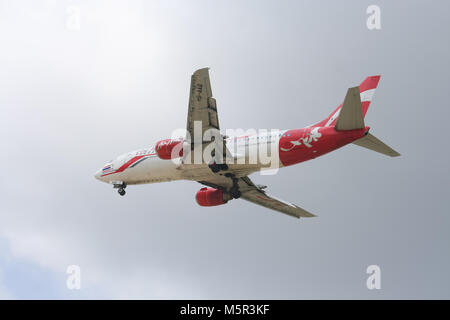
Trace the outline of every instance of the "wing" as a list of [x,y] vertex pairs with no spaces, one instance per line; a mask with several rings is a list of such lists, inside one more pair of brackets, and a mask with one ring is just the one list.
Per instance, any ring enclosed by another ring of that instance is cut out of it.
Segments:
[[201,121],[201,129],[202,138],[205,131],[209,129],[213,129],[220,130],[219,125],[216,103],[216,100],[212,97],[212,93],[209,75],[209,68],[205,68],[195,71],[191,78],[190,94],[189,101],[187,125],[187,130],[193,139],[194,137],[194,127],[195,121]]
[[[221,163],[228,151],[225,145],[225,138],[220,134],[220,130],[216,102],[212,95],[211,85],[209,75],[209,68],[204,68],[195,71],[191,78],[190,94],[188,110],[187,127],[188,136],[186,140],[190,145],[190,150],[194,150],[195,145],[201,147],[201,151],[214,140],[216,153],[213,153],[215,161]],[[187,157],[192,154],[186,151],[185,156]],[[209,134],[204,135],[207,130]]]
[[[269,195],[263,190],[267,187],[254,184],[249,177],[245,176],[246,177],[237,178],[237,184],[241,193],[241,198],[254,203],[265,207],[297,218],[304,217],[314,217],[315,215],[293,204]],[[216,175],[205,181],[199,181],[200,183],[214,188],[228,191],[233,186],[233,180],[224,176]]]
[[267,193],[262,190],[254,190],[244,193],[243,193],[241,197],[246,200],[265,207],[297,218],[304,217],[314,217],[315,215],[297,206],[296,205],[267,194]]

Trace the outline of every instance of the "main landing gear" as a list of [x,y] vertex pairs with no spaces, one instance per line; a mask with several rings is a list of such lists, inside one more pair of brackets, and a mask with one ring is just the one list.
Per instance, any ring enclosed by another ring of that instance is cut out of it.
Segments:
[[220,171],[224,171],[228,170],[228,165],[224,163],[223,164],[219,164],[215,162],[211,162],[208,166],[211,170],[214,173],[218,173]]
[[124,196],[126,193],[125,189],[126,187],[126,183],[123,182],[119,184],[114,184],[114,186],[113,187],[118,189],[118,192],[120,196]]
[[239,189],[238,188],[233,186],[230,190],[229,192],[232,198],[237,199],[241,197],[241,193]]
[[[230,173],[223,174],[227,177],[232,179],[233,184],[231,188],[229,189],[229,193],[232,198],[237,199],[241,197],[241,191],[239,190],[238,179],[239,178],[236,178],[234,174]],[[220,171],[224,171],[228,170],[228,165],[226,164],[219,164],[215,162],[211,162],[208,166],[211,170],[213,173],[217,173]]]
[[229,191],[229,195],[230,194],[232,198],[237,199],[241,197],[241,191],[239,190],[238,179],[233,174],[229,173],[228,173],[224,175],[232,179],[233,184]]

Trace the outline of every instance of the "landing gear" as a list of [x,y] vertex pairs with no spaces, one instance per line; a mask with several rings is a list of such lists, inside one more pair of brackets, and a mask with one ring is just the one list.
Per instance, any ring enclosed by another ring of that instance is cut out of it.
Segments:
[[241,193],[238,188],[233,186],[230,190],[229,192],[232,198],[237,199],[241,197]]
[[214,162],[213,162],[209,164],[208,165],[208,166],[211,170],[213,173],[217,173],[221,170],[220,169],[219,165]]
[[239,189],[238,183],[238,179],[233,176],[231,176],[232,182],[233,182],[233,186],[230,188],[229,192],[232,198],[237,199],[241,197],[241,193]]
[[217,173],[222,170],[223,171],[229,170],[228,169],[228,165],[226,164],[218,164],[215,162],[211,162],[208,166],[211,170],[213,173]]
[[118,190],[118,192],[120,196],[124,196],[126,193],[125,189],[127,185],[125,185],[127,184],[123,182],[121,183],[117,183],[113,185],[113,188],[117,188]]

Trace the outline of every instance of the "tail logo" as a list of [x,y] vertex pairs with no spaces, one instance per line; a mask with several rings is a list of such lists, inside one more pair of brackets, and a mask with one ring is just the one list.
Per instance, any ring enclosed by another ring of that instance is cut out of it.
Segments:
[[311,142],[317,142],[320,137],[321,139],[322,135],[319,131],[319,127],[314,127],[310,132],[306,134],[306,136],[290,142],[293,145],[289,148],[281,148],[279,149],[285,152],[290,151],[296,147],[297,146],[304,145],[309,148],[313,147],[312,146]]

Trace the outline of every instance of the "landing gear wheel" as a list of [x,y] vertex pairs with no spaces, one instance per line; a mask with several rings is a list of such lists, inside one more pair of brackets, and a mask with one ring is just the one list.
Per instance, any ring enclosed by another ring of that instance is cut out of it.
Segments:
[[234,176],[235,175],[231,175],[230,177],[232,180],[233,185],[232,186],[229,191],[230,194],[232,198],[237,199],[241,197],[241,193],[239,189],[238,180],[239,179]]
[[233,186],[230,190],[230,194],[232,198],[237,199],[241,197],[241,193],[238,188],[234,187]]
[[212,171],[214,173],[218,173],[220,171],[224,171],[228,170],[228,165],[226,164],[218,164],[214,162],[211,162],[208,166]]
[[218,173],[221,169],[219,165],[214,162],[212,163],[211,163],[208,165],[210,169],[211,169],[213,173]]
[[125,191],[123,188],[119,188],[118,191],[119,195],[124,196],[126,192]]

